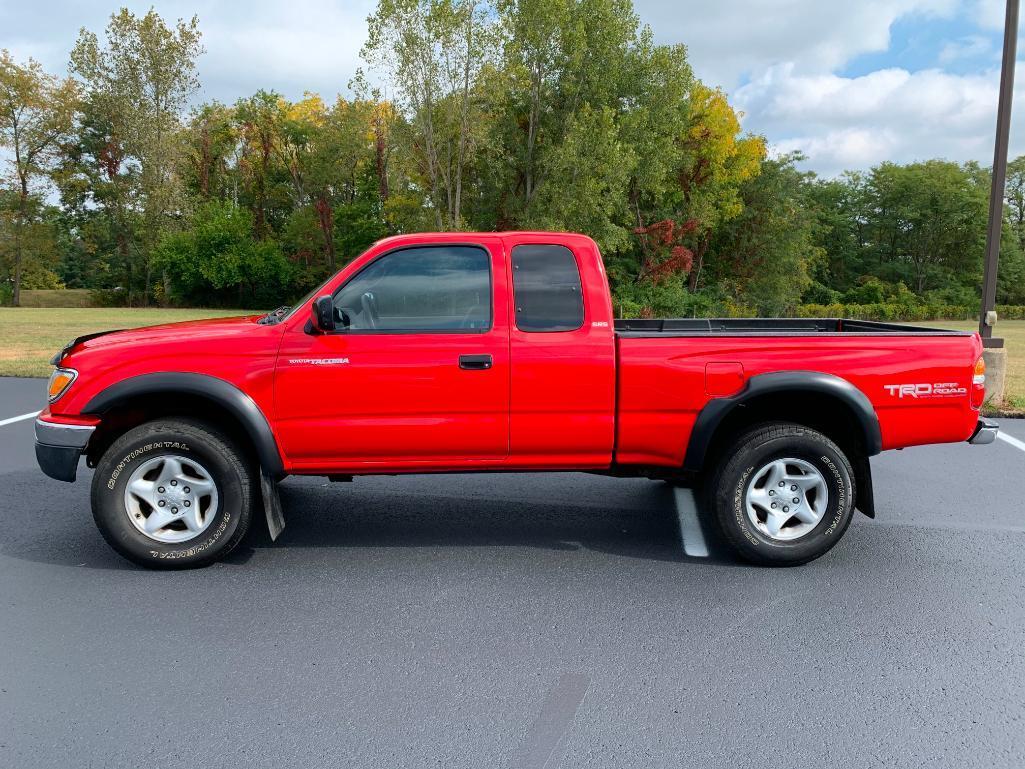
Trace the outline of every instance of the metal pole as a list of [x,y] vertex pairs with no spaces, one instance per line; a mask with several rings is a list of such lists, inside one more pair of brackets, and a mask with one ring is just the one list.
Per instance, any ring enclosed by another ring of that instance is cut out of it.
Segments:
[[1003,347],[1003,340],[993,339],[993,317],[989,314],[995,311],[999,254],[1002,230],[1011,115],[1017,47],[1019,8],[1019,0],[1007,0],[1002,68],[999,101],[987,238],[986,257],[979,330],[986,347]]

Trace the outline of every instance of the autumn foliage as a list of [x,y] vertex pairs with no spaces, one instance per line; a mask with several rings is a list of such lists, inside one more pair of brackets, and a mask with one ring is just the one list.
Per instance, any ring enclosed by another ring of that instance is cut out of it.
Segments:
[[684,244],[684,239],[694,233],[698,228],[699,222],[693,218],[679,223],[670,218],[644,227],[635,228],[634,233],[640,240],[644,255],[638,280],[649,280],[657,284],[675,276],[687,275],[692,269],[694,262],[694,252]]

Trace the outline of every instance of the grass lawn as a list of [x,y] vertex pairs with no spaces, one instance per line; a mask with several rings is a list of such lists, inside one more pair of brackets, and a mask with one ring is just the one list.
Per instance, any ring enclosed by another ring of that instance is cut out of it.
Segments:
[[[999,321],[995,329],[995,335],[1004,338],[1007,351],[1008,366],[1005,397],[1007,410],[1018,411],[1025,411],[1025,321],[1019,320]],[[977,330],[978,325],[976,321],[936,321],[917,323],[913,325],[928,326],[963,330]]]
[[230,310],[111,308],[0,308],[0,376],[49,376],[52,370],[49,360],[62,346],[76,336],[104,330],[138,327],[178,321],[245,314],[244,310]]

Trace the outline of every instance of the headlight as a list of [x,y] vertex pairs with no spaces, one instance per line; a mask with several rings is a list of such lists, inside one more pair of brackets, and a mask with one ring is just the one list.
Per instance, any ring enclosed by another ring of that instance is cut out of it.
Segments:
[[68,389],[78,376],[78,372],[72,369],[62,368],[56,368],[49,379],[48,388],[48,399],[50,403],[53,403],[61,397]]

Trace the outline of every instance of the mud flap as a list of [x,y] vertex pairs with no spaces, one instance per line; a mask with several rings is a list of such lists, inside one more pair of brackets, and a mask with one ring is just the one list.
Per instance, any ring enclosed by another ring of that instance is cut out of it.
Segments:
[[263,505],[265,513],[269,535],[272,541],[276,540],[285,526],[277,485],[265,472],[261,470],[261,489]]
[[856,487],[855,496],[856,508],[869,518],[875,518],[874,492],[870,462],[870,458],[862,456],[854,466],[856,478]]

